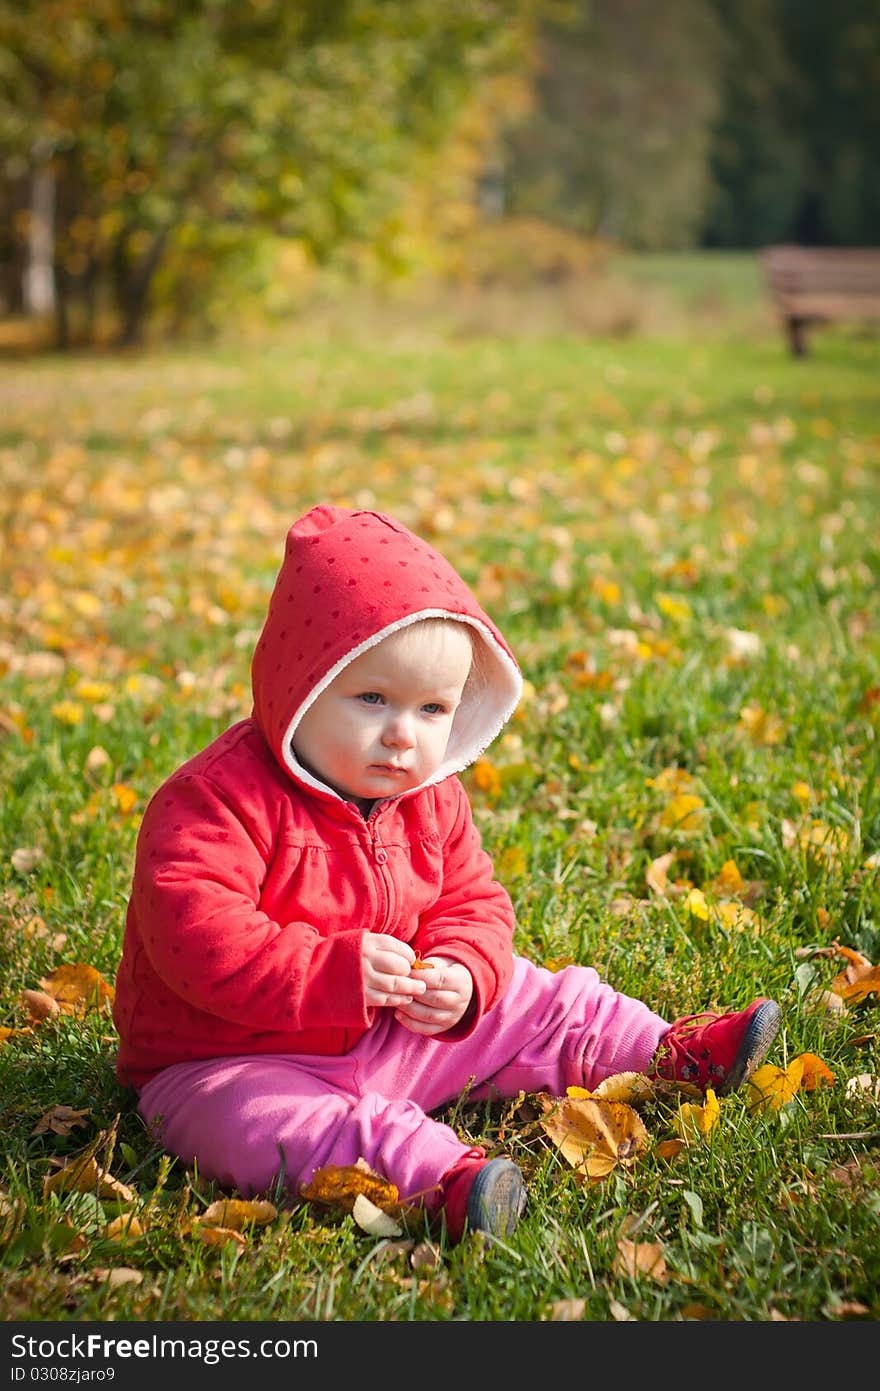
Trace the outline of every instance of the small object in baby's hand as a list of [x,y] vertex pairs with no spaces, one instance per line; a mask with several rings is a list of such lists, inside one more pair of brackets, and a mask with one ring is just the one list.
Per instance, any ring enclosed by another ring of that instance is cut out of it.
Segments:
[[417,956],[415,960],[411,965],[411,971],[416,971],[432,969],[432,963]]

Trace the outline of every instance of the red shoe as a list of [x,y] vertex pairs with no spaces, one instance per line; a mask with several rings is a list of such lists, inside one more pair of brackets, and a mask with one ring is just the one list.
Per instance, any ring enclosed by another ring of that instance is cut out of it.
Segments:
[[762,1062],[775,1038],[781,1024],[781,1012],[777,1002],[759,997],[746,1010],[724,1014],[707,1012],[678,1019],[670,1027],[658,1046],[649,1074],[664,1080],[689,1083],[704,1091],[710,1087],[720,1096],[738,1089]]
[[466,1232],[482,1231],[491,1236],[506,1237],[514,1231],[525,1204],[526,1196],[522,1174],[518,1166],[510,1160],[502,1158],[488,1160],[467,1155],[445,1174],[440,1184],[443,1197],[442,1211],[450,1241],[457,1244]]

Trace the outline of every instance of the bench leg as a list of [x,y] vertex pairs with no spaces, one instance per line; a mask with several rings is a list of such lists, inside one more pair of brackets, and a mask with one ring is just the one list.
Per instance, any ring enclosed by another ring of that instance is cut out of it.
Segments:
[[807,320],[791,316],[786,323],[787,333],[791,354],[797,357],[804,357],[807,353],[807,338],[806,334]]

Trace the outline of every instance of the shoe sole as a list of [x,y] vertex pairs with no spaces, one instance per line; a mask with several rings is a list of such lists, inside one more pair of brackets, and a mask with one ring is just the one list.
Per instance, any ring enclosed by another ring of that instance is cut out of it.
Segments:
[[767,1000],[757,1009],[748,1027],[736,1058],[726,1078],[715,1088],[717,1095],[724,1095],[739,1088],[754,1072],[763,1060],[776,1037],[781,1023],[781,1009],[775,1001]]
[[491,1236],[503,1237],[512,1234],[526,1203],[526,1192],[522,1174],[516,1163],[500,1158],[488,1162],[477,1174],[469,1194],[466,1214],[468,1231],[481,1231]]

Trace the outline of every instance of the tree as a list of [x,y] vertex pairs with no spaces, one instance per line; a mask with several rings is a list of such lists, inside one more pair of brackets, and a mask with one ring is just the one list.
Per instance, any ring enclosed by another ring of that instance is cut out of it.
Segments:
[[509,134],[507,168],[509,210],[542,216],[587,234],[610,238],[633,247],[648,248],[691,245],[699,233],[709,193],[708,154],[712,125],[718,111],[722,31],[713,10],[704,0],[581,0],[568,20],[545,21],[540,30],[540,60],[534,113]]
[[712,140],[713,193],[702,238],[708,245],[758,246],[775,241],[874,243],[880,240],[880,13],[872,0],[841,0],[833,6],[813,0],[742,0],[732,7],[726,0],[712,0],[724,32],[723,102]]
[[157,272],[172,252],[183,267],[211,262],[242,247],[257,226],[301,239],[319,259],[347,239],[368,238],[404,189],[412,153],[440,143],[469,92],[489,73],[522,60],[533,8],[531,0],[336,0],[0,0],[0,165],[3,202],[19,210],[5,257],[20,264],[22,240],[33,234],[33,189],[51,175],[54,211],[54,275],[59,343],[69,341],[69,309],[75,297],[85,305],[88,323],[103,292],[109,293],[118,317],[120,343],[135,343],[142,333]]

